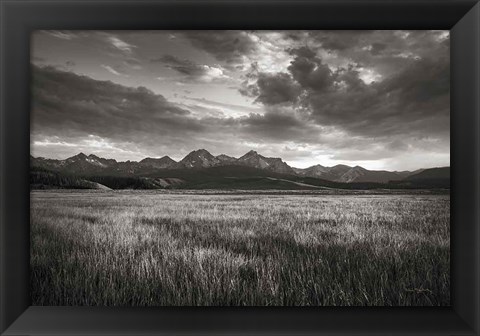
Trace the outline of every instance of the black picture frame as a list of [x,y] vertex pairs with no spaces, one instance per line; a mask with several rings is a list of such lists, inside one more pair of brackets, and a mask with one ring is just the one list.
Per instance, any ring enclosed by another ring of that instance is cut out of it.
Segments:
[[[0,332],[4,335],[212,335],[307,335],[348,334],[409,335],[480,335],[479,221],[480,84],[480,4],[473,0],[397,0],[385,1],[363,0],[311,1],[307,0],[215,1],[148,1],[0,0],[1,45],[0,184],[1,271],[0,314]],[[30,132],[29,127],[30,73],[29,40],[31,32],[37,29],[322,29],[451,29],[451,218],[452,306],[442,308],[374,307],[213,307],[209,308],[177,307],[142,308],[63,307],[30,307],[29,288],[29,175]]]

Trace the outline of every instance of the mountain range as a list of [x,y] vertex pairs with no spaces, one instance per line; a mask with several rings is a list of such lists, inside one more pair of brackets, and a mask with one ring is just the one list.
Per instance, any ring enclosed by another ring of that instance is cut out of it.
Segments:
[[171,186],[171,181],[174,181],[174,185],[179,185],[185,176],[191,177],[196,174],[210,176],[214,172],[218,175],[235,174],[231,176],[223,176],[224,179],[233,178],[240,176],[258,176],[285,181],[296,181],[295,183],[304,183],[306,179],[313,182],[324,181],[346,184],[371,183],[383,184],[392,183],[396,185],[411,184],[431,179],[445,182],[449,177],[450,172],[449,167],[422,169],[414,171],[400,171],[368,170],[359,166],[336,165],[331,167],[316,165],[303,169],[291,167],[280,158],[266,157],[253,150],[238,158],[233,157],[223,154],[215,156],[204,149],[200,149],[191,152],[178,162],[167,156],[159,158],[146,158],[140,161],[127,161],[119,162],[113,159],[105,159],[92,154],[88,155],[81,153],[63,160],[30,157],[32,168],[57,174],[63,174],[67,176],[95,177],[114,177],[152,179],[153,187],[164,186]]

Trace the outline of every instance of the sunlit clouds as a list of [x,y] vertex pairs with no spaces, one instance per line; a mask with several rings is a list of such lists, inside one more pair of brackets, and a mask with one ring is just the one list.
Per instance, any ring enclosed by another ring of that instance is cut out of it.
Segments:
[[252,149],[266,156],[281,157],[292,166],[303,167],[319,164],[330,166],[337,164],[360,165],[368,169],[408,170],[449,165],[450,155],[450,48],[448,31],[50,31],[36,31],[32,36],[32,155],[63,159],[81,152],[121,160],[135,160],[166,155],[178,159],[192,150],[204,148],[215,154],[239,156]]

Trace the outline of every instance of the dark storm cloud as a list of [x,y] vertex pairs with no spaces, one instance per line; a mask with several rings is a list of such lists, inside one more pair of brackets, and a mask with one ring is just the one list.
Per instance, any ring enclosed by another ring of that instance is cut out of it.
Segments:
[[174,56],[170,55],[164,55],[157,59],[150,60],[155,63],[162,63],[167,67],[176,71],[182,74],[193,78],[201,76],[205,74],[205,69],[201,66],[191,61],[184,59],[180,59]]
[[194,46],[203,50],[214,56],[217,60],[226,62],[230,64],[241,63],[244,55],[248,55],[256,50],[257,46],[254,40],[249,36],[247,32],[241,31],[216,31],[192,31],[182,32],[182,35],[188,39]]
[[413,60],[422,58],[435,59],[449,55],[449,35],[444,31],[394,31],[382,30],[380,31],[317,31],[309,32],[309,37],[327,51],[332,52],[339,57],[349,59],[350,63],[373,68],[384,75],[389,76],[409,65]]
[[298,95],[300,92],[300,88],[297,84],[293,82],[291,76],[287,73],[265,74],[263,73],[259,75],[257,82],[258,90],[258,96],[255,100],[266,105],[274,105],[284,103],[294,103],[297,99]]
[[224,79],[225,77],[223,70],[220,66],[213,66],[198,64],[189,60],[185,59],[181,59],[170,54],[166,54],[161,57],[156,59],[152,59],[151,62],[156,63],[161,63],[166,67],[175,71],[180,74],[184,76],[187,81],[195,81],[210,82],[216,80]]
[[296,56],[308,59],[314,59],[316,56],[316,52],[310,48],[305,46],[303,46],[303,47],[291,49],[288,50],[289,53]]
[[296,56],[288,68],[294,79],[304,88],[320,91],[330,87],[333,83],[333,74],[328,65],[322,63],[321,59],[315,56],[316,54],[311,50],[305,47],[294,50],[290,52]]
[[414,63],[403,72],[382,82],[367,85],[358,79],[358,73],[354,70],[346,70],[338,76],[338,87],[331,87],[321,90],[309,90],[303,102],[311,108],[311,117],[321,124],[338,126],[357,134],[368,136],[384,136],[396,134],[405,134],[420,133],[425,136],[448,131],[449,108],[448,65],[428,60],[422,60]]
[[439,97],[448,95],[450,88],[450,70],[449,61],[446,57],[438,60],[426,59],[419,60],[414,62],[402,72],[386,80],[379,86],[381,92],[399,92],[400,98],[403,103],[428,101]]
[[[289,50],[294,57],[288,69],[290,76],[284,73],[272,74],[268,78],[282,77],[281,88],[300,88],[294,93],[286,99],[286,95],[278,95],[285,90],[265,89],[264,80],[261,73],[257,75],[257,83],[247,89],[249,93],[257,93],[256,100],[266,105],[270,105],[288,101],[304,111],[306,118],[324,126],[335,126],[353,134],[369,137],[376,137],[398,135],[412,135],[426,137],[434,135],[441,136],[448,134],[449,126],[449,60],[448,53],[431,58],[424,57],[412,59],[399,71],[379,82],[365,83],[360,76],[360,68],[354,64],[334,70],[319,57],[317,51],[306,47]],[[388,47],[376,45],[376,53],[388,51]],[[295,104],[298,96],[298,104]]]
[[248,125],[253,127],[257,127],[263,131],[269,127],[273,128],[277,128],[284,129],[288,127],[296,127],[305,126],[302,122],[293,116],[288,114],[274,113],[268,112],[262,115],[260,114],[251,114],[247,117],[241,119],[241,124]]
[[32,117],[34,128],[33,132],[68,136],[73,135],[92,134],[98,136],[128,141],[141,141],[150,138],[155,141],[156,135],[169,136],[175,136],[179,131],[185,134],[202,131],[204,127],[195,119],[189,116],[190,112],[169,102],[163,97],[143,87],[133,88],[123,86],[107,81],[99,81],[70,72],[61,71],[52,67],[41,67],[33,66],[33,96]]
[[265,114],[252,113],[245,117],[242,117],[234,120],[236,129],[240,132],[243,138],[253,140],[264,143],[274,142],[277,144],[284,142],[309,143],[314,143],[318,144],[321,137],[318,126],[307,121],[296,115],[292,109],[286,106],[275,105],[267,107]]
[[395,139],[386,145],[386,148],[389,150],[394,152],[399,151],[404,151],[408,149],[408,145],[403,141],[399,139]]
[[345,50],[350,49],[361,43],[361,39],[365,36],[371,35],[373,31],[369,30],[362,30],[348,31],[336,30],[332,31],[326,30],[320,31],[310,31],[309,34],[310,37],[320,42],[322,47],[326,50],[333,51],[341,51]]
[[382,43],[378,43],[374,42],[376,43],[372,43],[370,47],[370,53],[373,55],[378,55],[382,53],[387,47],[387,45]]

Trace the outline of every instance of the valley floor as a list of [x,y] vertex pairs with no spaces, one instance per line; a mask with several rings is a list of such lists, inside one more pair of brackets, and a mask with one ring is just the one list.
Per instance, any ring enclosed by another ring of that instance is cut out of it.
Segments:
[[244,191],[64,191],[31,191],[31,289],[33,305],[145,306],[186,305],[242,306],[246,305],[345,306],[368,305],[383,306],[444,306],[450,304],[450,197],[448,192],[417,191],[413,193],[381,191],[337,193],[330,190],[300,191],[265,191],[253,193]]

